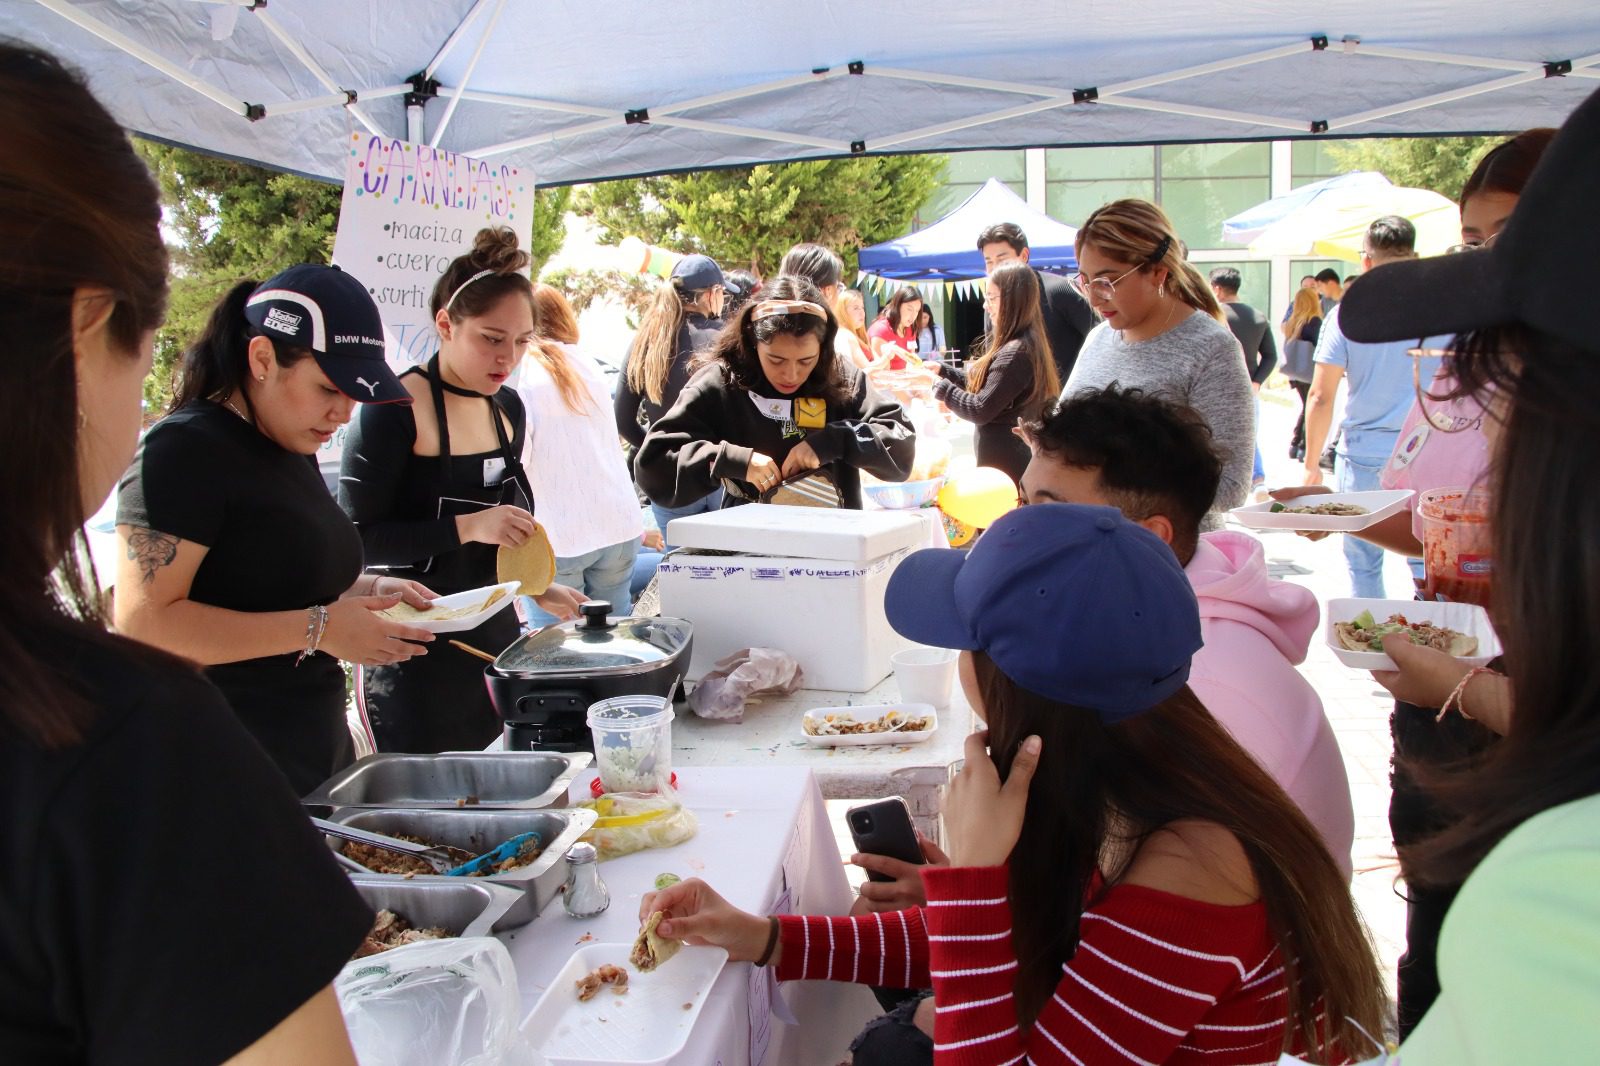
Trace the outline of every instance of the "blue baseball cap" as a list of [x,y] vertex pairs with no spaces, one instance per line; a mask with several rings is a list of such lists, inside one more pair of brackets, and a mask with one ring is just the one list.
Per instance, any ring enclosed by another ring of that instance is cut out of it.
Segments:
[[1039,503],[1009,512],[988,529],[969,552],[933,548],[908,555],[893,572],[886,593],[887,619],[898,633],[922,645],[985,652],[1012,682],[1045,698],[1095,711],[1108,724],[1157,706],[1187,684],[1192,656],[1202,645],[1198,606],[1190,581],[1168,544],[1110,507]]
[[726,279],[720,267],[709,257],[702,254],[693,254],[682,257],[674,266],[671,272],[671,277],[678,281],[681,289],[689,292],[705,290],[718,286],[726,287]]

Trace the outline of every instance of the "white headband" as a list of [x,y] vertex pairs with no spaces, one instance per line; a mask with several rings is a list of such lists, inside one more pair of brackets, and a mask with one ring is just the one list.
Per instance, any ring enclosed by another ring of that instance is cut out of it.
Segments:
[[491,269],[484,269],[471,276],[456,289],[451,295],[444,306],[446,312],[450,309],[463,290],[475,282],[483,278],[498,273]]

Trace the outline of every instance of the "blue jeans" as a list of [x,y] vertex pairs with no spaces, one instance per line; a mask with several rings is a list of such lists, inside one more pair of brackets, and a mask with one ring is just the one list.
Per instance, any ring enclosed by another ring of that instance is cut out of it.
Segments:
[[[1266,479],[1262,457],[1258,442],[1254,448],[1253,469],[1253,484],[1260,484]],[[1261,403],[1257,395],[1254,405],[1256,419],[1257,435],[1259,435]]]
[[663,557],[662,553],[641,547],[635,559],[630,589],[632,597],[636,601],[654,577]]
[[[1352,595],[1357,598],[1385,599],[1383,572],[1385,550],[1381,547],[1351,535],[1345,535],[1344,540],[1344,551],[1351,577]],[[1337,453],[1335,473],[1336,490],[1340,492],[1380,490],[1379,475],[1388,458],[1352,457],[1342,452]]]
[[[636,538],[575,557],[557,558],[557,572],[555,582],[580,590],[591,600],[603,600],[612,604],[612,616],[626,616],[631,611],[632,599],[630,590],[636,554],[641,542]],[[532,626],[540,627],[556,620],[554,616],[538,607],[531,597],[520,597],[523,601],[525,617]]]
[[[691,516],[721,509],[724,497],[724,490],[719,488],[710,495],[692,503],[679,507],[671,508],[662,506],[652,502],[651,506],[657,529],[666,537],[668,523],[674,518]],[[677,546],[668,541],[665,548],[669,550]]]

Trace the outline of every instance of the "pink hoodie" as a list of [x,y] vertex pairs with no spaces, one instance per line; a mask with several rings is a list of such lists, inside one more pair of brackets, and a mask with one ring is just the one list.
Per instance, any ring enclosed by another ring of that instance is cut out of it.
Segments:
[[1299,585],[1268,578],[1261,543],[1239,532],[1204,533],[1186,570],[1199,602],[1204,645],[1194,658],[1189,684],[1202,702],[1281,785],[1321,834],[1347,879],[1351,873],[1353,814],[1349,785],[1341,751],[1316,692],[1295,667],[1305,659],[1310,638],[1319,626],[1319,606],[1313,593]]

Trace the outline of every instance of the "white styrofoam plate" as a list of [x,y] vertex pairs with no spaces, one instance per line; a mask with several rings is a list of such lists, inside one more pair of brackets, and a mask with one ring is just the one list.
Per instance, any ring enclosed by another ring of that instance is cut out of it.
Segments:
[[[491,617],[512,605],[521,583],[512,581],[439,597],[432,601],[433,606],[449,609],[485,603],[495,590],[504,590],[506,594],[487,609],[460,617],[434,621],[425,620],[409,621],[403,623],[437,634],[463,632],[475,628]],[[498,654],[499,648],[480,649],[489,654]]]
[[1502,646],[1486,611],[1477,605],[1463,603],[1346,598],[1330,600],[1327,605],[1324,627],[1325,641],[1342,663],[1353,668],[1364,670],[1395,670],[1395,665],[1388,655],[1380,652],[1362,652],[1345,649],[1338,640],[1334,627],[1338,622],[1349,622],[1366,610],[1380,623],[1397,613],[1414,622],[1425,621],[1479,638],[1478,652],[1473,656],[1457,658],[1459,662],[1473,666],[1483,666],[1503,654]]
[[[1286,501],[1270,501],[1233,508],[1229,513],[1245,527],[1257,529],[1275,529],[1319,532],[1353,532],[1365,529],[1404,509],[1414,492],[1410,490],[1378,490],[1374,491],[1313,494]],[[1280,503],[1284,506],[1310,506],[1328,503],[1348,503],[1367,508],[1368,514],[1352,516],[1335,516],[1272,512],[1272,507]]]
[[[825,747],[917,744],[927,740],[938,727],[937,713],[933,705],[922,703],[899,703],[893,704],[814,708],[804,712],[799,727],[801,735],[808,744]],[[820,719],[829,714],[844,715],[860,723],[881,718],[890,711],[898,711],[911,718],[926,717],[930,719],[929,727],[920,731],[901,730],[872,733],[840,735],[815,735],[807,732],[805,727],[807,720]]]
[[[641,973],[628,964],[632,943],[598,943],[579,946],[520,1025],[523,1033],[552,1066],[588,1066],[592,1064],[655,1064],[668,1062],[682,1050],[714,982],[728,960],[725,948],[687,945],[653,972]],[[607,986],[588,1002],[578,1001],[575,983],[601,965],[610,963],[629,972],[628,993],[616,996]]]

